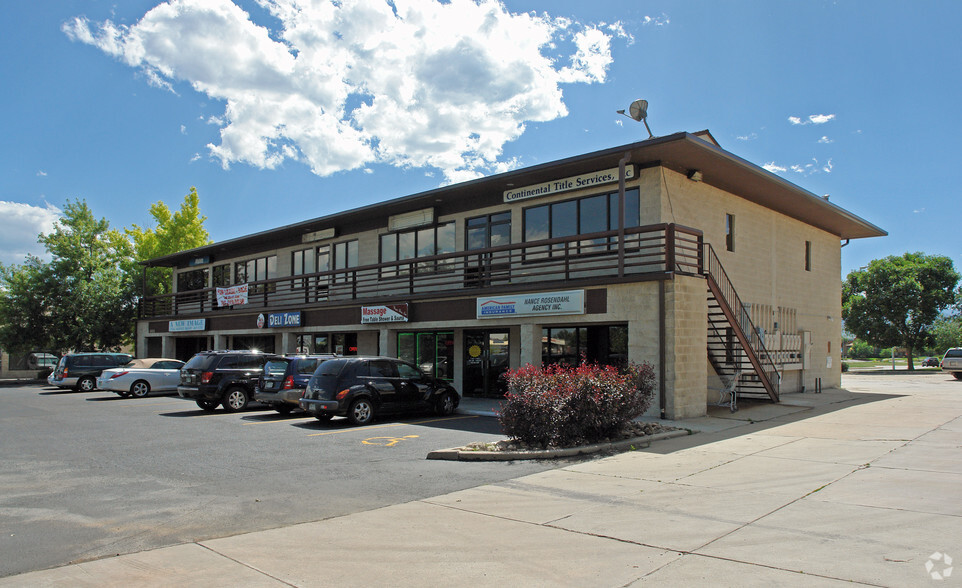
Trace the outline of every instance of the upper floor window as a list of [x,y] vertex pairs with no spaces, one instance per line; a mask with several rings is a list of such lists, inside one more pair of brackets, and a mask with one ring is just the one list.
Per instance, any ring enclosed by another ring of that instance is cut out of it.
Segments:
[[[380,240],[380,263],[387,263],[434,256],[455,252],[455,224],[453,221],[435,226],[381,235]],[[416,273],[427,273],[449,269],[450,262],[442,260],[416,262]],[[400,275],[407,275],[409,266],[399,265],[395,268],[382,269],[381,277],[394,277]]]
[[466,222],[466,250],[472,250],[482,249],[504,245],[511,244],[511,212],[493,214],[470,218]]
[[[299,276],[314,273],[315,256],[313,248],[309,248],[291,252],[291,276]],[[293,288],[301,288],[304,284],[304,280],[295,280],[291,282]]]
[[[619,226],[619,196],[617,192],[590,196],[536,206],[524,210],[524,242],[617,230]],[[636,188],[625,191],[625,228],[640,226],[640,203],[639,190]],[[606,250],[615,239],[600,237],[578,241],[577,252],[583,253]],[[555,244],[552,250],[565,250],[565,244]]]
[[207,288],[207,282],[209,270],[207,268],[184,271],[177,275],[177,292],[183,292]]
[[812,241],[805,241],[805,271],[811,271],[812,267]]
[[735,217],[731,214],[726,214],[726,222],[725,229],[726,247],[727,251],[734,252],[735,248]]
[[[358,239],[328,245],[319,246],[316,251],[316,272],[324,272],[335,270],[344,270],[359,266],[359,252]],[[349,281],[354,278],[338,273],[331,281],[335,283]],[[321,277],[318,283],[326,283],[327,278]]]
[[230,264],[221,264],[213,267],[212,276],[212,287],[222,287],[231,286]]
[[241,284],[241,283],[265,280],[277,277],[277,255],[263,257],[235,263],[235,275],[236,283]]

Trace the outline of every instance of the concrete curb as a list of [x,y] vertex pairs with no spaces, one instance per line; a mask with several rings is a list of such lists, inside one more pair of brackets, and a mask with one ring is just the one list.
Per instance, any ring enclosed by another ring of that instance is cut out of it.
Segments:
[[625,450],[632,447],[643,448],[650,446],[650,442],[694,434],[690,431],[682,429],[660,433],[648,436],[636,437],[613,442],[601,443],[577,447],[526,451],[474,451],[455,448],[431,451],[425,459],[461,461],[503,461],[560,458],[591,454],[609,450]]

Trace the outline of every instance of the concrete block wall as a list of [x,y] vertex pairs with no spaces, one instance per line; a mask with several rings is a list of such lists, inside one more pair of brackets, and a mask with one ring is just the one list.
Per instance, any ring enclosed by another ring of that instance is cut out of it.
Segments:
[[707,412],[706,393],[708,381],[705,365],[707,350],[707,287],[704,278],[676,275],[674,280],[665,282],[666,292],[666,314],[665,318],[666,332],[666,416],[670,419],[680,419],[704,416]]

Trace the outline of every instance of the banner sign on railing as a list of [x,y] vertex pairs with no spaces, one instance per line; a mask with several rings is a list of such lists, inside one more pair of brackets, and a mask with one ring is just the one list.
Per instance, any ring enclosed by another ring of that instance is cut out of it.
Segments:
[[216,287],[217,304],[221,307],[227,306],[248,304],[248,298],[249,284],[243,284],[227,287]]
[[477,299],[477,318],[495,318],[503,316],[526,316],[584,314],[584,290],[544,293],[521,294],[509,296],[496,296]]

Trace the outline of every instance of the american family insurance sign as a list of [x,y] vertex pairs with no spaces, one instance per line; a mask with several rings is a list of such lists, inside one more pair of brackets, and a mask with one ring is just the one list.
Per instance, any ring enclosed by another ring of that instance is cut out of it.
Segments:
[[509,296],[501,296],[482,298],[477,298],[477,318],[495,318],[504,317],[561,315],[584,314],[584,290],[523,294]]

